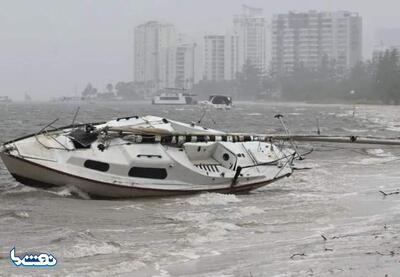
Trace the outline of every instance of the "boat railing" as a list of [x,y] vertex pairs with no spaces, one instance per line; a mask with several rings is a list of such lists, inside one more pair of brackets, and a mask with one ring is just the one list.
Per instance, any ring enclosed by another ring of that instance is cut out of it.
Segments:
[[[60,119],[58,118],[57,118],[45,126],[40,130],[36,133],[35,132],[34,136],[37,142],[45,148],[48,149],[54,149],[61,150],[72,151],[75,149],[71,149],[66,146],[58,140],[51,134],[49,133],[49,129],[51,129],[51,131],[56,131],[59,129],[56,127],[52,125]],[[50,138],[56,142],[57,144],[61,146],[61,148],[57,147],[53,147],[45,145],[38,137],[39,135],[43,135]]]
[[293,161],[296,157],[297,153],[295,152],[293,153],[288,155],[284,155],[284,156],[279,158],[272,161],[261,163],[256,163],[252,165],[242,166],[237,166],[236,171],[231,183],[231,188],[233,188],[236,186],[238,178],[241,174],[244,169],[257,167],[262,166],[275,165],[280,162],[283,161],[284,163],[280,168],[273,179],[277,178],[284,168],[285,168],[292,165]]

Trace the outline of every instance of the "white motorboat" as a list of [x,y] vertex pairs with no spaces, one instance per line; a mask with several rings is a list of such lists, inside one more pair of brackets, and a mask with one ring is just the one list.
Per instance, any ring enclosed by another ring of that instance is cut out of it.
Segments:
[[295,154],[280,149],[265,137],[236,134],[227,134],[223,132],[153,116],[138,117],[136,116],[117,119],[103,123],[85,124],[77,126],[69,126],[52,130],[46,128],[36,134],[26,136],[3,144],[0,155],[9,171],[17,181],[29,186],[46,187],[72,185],[93,196],[108,198],[126,198],[148,196],[161,196],[202,192],[243,193],[269,184],[292,174],[291,165]]
[[186,90],[183,89],[167,88],[165,91],[160,94],[153,97],[152,100],[152,104],[157,105],[192,105],[197,104],[197,102],[194,98],[195,96],[196,95],[185,92],[181,92]]
[[0,96],[0,103],[9,103],[13,101],[7,96]]
[[211,107],[216,109],[227,110],[231,109],[233,104],[232,99],[233,98],[229,96],[219,95],[211,95],[210,97],[209,95],[209,100],[203,101],[200,102],[201,105],[207,107]]
[[63,96],[59,97],[55,97],[51,98],[51,102],[80,102],[84,99],[82,97],[76,96]]

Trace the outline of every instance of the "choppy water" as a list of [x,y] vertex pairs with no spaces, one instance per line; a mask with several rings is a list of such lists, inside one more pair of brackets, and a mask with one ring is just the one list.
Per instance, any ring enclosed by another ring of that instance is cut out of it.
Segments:
[[[0,275],[61,276],[386,276],[400,276],[400,195],[382,196],[379,190],[390,192],[400,189],[400,150],[393,147],[352,148],[334,145],[323,147],[315,145],[316,151],[297,166],[313,168],[309,170],[298,171],[291,177],[246,195],[203,194],[194,196],[113,201],[88,200],[85,195],[69,187],[50,192],[28,188],[15,182],[0,161]],[[231,112],[215,111],[204,118],[204,125],[225,130],[256,132],[283,132],[280,123],[272,117],[278,113],[283,113],[292,132],[306,133],[315,131],[317,117],[323,133],[341,134],[345,133],[398,136],[400,129],[400,107],[358,106],[353,118],[353,106],[290,104],[269,104],[239,103]],[[29,103],[0,104],[0,142],[40,130],[38,129],[59,116],[59,126],[71,123],[76,108],[76,104]],[[101,121],[120,116],[151,114],[188,122],[199,120],[201,112],[197,107],[167,107],[153,106],[143,103],[103,103],[94,105],[83,104],[77,121]],[[14,245],[18,253],[51,252],[58,260],[58,266],[50,269],[24,269],[13,266],[8,258],[9,252]]]

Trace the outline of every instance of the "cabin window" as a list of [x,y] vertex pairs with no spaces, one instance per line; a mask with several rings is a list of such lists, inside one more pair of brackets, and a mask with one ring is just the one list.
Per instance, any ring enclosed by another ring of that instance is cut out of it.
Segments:
[[99,171],[106,172],[109,170],[110,166],[108,163],[101,162],[92,160],[86,160],[84,164],[85,167],[90,169]]
[[136,167],[132,167],[129,172],[128,175],[131,177],[147,178],[158,179],[164,179],[167,177],[167,173],[166,169],[162,168],[154,168]]

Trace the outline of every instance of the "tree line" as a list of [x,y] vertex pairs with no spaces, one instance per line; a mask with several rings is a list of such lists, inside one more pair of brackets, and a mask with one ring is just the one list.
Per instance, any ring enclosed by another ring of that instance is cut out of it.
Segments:
[[295,67],[292,72],[284,74],[265,73],[249,62],[245,64],[242,70],[234,80],[214,82],[202,81],[193,88],[197,94],[213,94],[218,93],[231,95],[238,99],[254,100],[264,98],[278,97],[283,100],[292,101],[305,101],[324,102],[328,101],[377,103],[390,104],[400,104],[400,61],[399,52],[395,49],[391,49],[377,55],[370,60],[359,63],[349,70],[344,70],[338,67],[334,61],[328,59],[328,57],[323,57],[317,69],[310,69],[301,64]]

